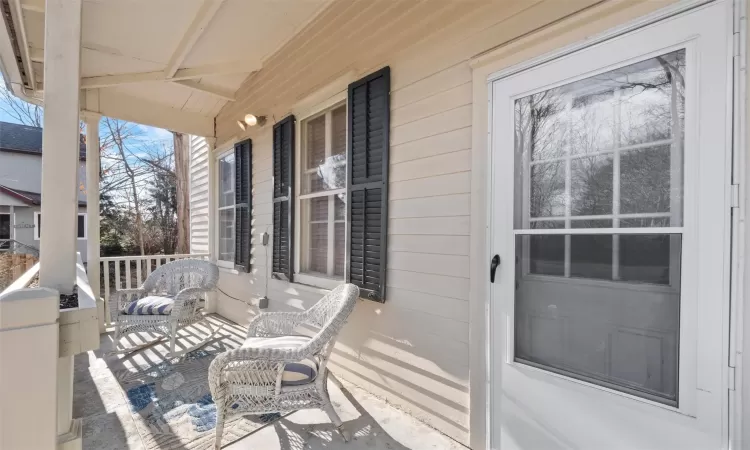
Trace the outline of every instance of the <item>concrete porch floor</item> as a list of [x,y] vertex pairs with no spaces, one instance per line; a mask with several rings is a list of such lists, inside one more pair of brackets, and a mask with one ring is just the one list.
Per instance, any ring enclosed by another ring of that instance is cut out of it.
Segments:
[[[466,448],[441,433],[346,381],[341,381],[332,376],[329,380],[329,389],[332,400],[340,416],[354,437],[351,442],[345,443],[324,412],[317,410],[305,410],[296,412],[264,425],[224,447],[228,449],[296,450],[335,449],[357,450],[364,449],[402,450],[407,449],[429,449],[462,450]],[[155,445],[153,437],[143,436],[143,427],[138,427],[126,394],[111,367],[122,362],[122,358],[108,354],[112,348],[112,333],[101,334],[101,346],[99,350],[77,355],[75,364],[74,407],[73,416],[83,419],[84,433],[83,448],[87,450],[108,449],[148,450],[156,448],[195,450],[205,448],[208,443],[205,439],[184,444]],[[158,364],[166,360],[167,345],[161,343],[129,355],[125,358],[136,373],[138,366]],[[245,329],[213,314],[207,318],[214,325],[225,324],[218,341],[223,341],[235,346],[244,339]],[[197,333],[189,327],[182,332],[177,344],[193,341]],[[139,338],[148,340],[150,336],[136,336],[132,342],[138,344]]]

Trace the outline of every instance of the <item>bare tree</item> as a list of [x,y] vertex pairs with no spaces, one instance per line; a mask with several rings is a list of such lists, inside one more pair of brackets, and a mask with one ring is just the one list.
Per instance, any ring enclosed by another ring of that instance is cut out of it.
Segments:
[[143,228],[143,220],[139,195],[139,191],[137,187],[137,176],[136,172],[131,165],[132,157],[126,149],[125,139],[129,132],[127,127],[131,124],[115,119],[105,117],[104,122],[108,131],[109,143],[116,151],[120,158],[130,189],[126,196],[133,202],[135,213],[135,223],[138,235],[138,241],[141,255],[145,255]]
[[42,107],[22,100],[13,95],[14,94],[5,87],[0,90],[0,109],[14,119],[22,124],[37,127],[42,127],[43,119],[43,109]]
[[189,183],[188,147],[186,144],[187,136],[177,132],[172,132],[174,145],[174,154],[176,181],[177,225],[177,253],[185,254],[189,253],[189,217],[190,213],[189,202],[189,192],[188,181]]

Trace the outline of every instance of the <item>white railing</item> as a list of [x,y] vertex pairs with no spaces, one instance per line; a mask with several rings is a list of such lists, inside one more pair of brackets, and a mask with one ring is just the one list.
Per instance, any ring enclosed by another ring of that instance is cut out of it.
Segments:
[[102,285],[104,296],[104,307],[107,326],[111,324],[109,316],[109,302],[111,293],[124,289],[136,288],[141,286],[143,282],[154,270],[162,265],[175,260],[189,258],[208,259],[209,253],[194,254],[150,255],[139,256],[105,257],[100,258],[101,263]]

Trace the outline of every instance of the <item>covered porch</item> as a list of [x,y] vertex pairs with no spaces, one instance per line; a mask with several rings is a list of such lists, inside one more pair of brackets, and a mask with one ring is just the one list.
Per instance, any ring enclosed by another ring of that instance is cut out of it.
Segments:
[[[210,0],[150,2],[92,2],[80,0],[13,0],[3,3],[4,26],[0,28],[0,57],[5,85],[23,100],[44,106],[42,215],[55,218],[55,226],[45,226],[40,237],[40,262],[2,293],[0,304],[0,387],[3,400],[0,411],[0,448],[76,449],[119,448],[212,448],[213,428],[209,416],[189,419],[184,428],[172,429],[162,416],[139,414],[145,402],[162,414],[172,409],[164,405],[165,398],[142,392],[140,387],[157,386],[173,407],[194,408],[202,414],[210,402],[183,386],[204,385],[209,361],[221,351],[241,346],[246,328],[214,313],[206,320],[225,325],[223,332],[200,350],[170,359],[166,342],[124,356],[111,353],[113,340],[109,315],[110,279],[116,280],[113,290],[137,287],[155,267],[184,257],[216,260],[215,244],[209,236],[209,220],[198,219],[191,232],[191,254],[112,258],[100,258],[99,201],[99,122],[105,116],[207,138],[209,154],[215,143],[215,118],[223,107],[234,100],[241,83],[327,7],[327,0],[281,3]],[[459,444],[364,391],[334,379],[330,388],[338,411],[356,439],[345,448],[461,448]],[[323,412],[304,411],[281,417],[256,417],[226,433],[225,448],[337,448],[346,445]],[[91,212],[87,222],[88,250],[86,271],[76,250],[77,189],[80,183],[78,165],[79,122],[85,123],[88,159],[86,165],[87,202]],[[207,172],[191,172],[190,183],[211,183],[212,161]],[[60,298],[77,292],[78,306],[66,309]],[[182,330],[177,346],[191,344],[193,329]],[[132,337],[134,345],[154,337],[142,333]],[[214,298],[208,297],[205,306],[207,313],[215,312]],[[208,198],[190,198],[191,205],[208,204]],[[248,319],[258,308],[247,304]]]
[[[211,403],[199,401],[176,406],[182,399],[199,398],[200,394],[192,393],[207,374],[203,370],[219,352],[240,346],[244,340],[247,329],[214,314],[208,317],[208,323],[215,327],[223,326],[223,336],[178,360],[168,358],[169,346],[163,343],[123,357],[108,355],[113,346],[111,333],[102,334],[99,348],[76,356],[74,370],[73,416],[83,420],[82,446],[86,449],[108,449],[213,448],[213,428],[216,411]],[[329,390],[335,407],[354,439],[347,444],[322,410],[305,410],[283,416],[272,414],[242,417],[229,423],[225,429],[222,448],[235,449],[293,450],[312,449],[424,449],[457,450],[464,447],[391,405],[350,383],[331,377],[329,381]],[[204,332],[205,324],[197,324],[180,332],[180,345],[188,345]],[[143,400],[144,387],[152,386],[156,393],[151,399]],[[133,344],[150,336],[140,335],[133,338]]]

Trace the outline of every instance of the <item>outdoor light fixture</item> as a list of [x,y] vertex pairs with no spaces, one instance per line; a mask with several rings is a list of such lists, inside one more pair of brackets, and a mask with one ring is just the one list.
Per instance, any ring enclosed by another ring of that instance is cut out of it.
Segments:
[[252,114],[246,114],[243,121],[237,121],[238,126],[244,131],[249,126],[251,127],[257,125],[263,126],[266,122],[266,116],[256,116]]

